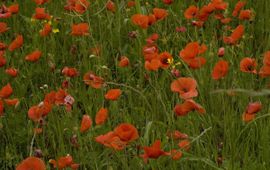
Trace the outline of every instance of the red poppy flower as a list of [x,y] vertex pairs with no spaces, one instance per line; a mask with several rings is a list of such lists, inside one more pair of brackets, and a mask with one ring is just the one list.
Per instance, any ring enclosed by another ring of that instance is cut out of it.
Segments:
[[82,14],[86,12],[90,4],[87,0],[68,0],[67,3],[68,4],[64,6],[64,9],[67,10],[74,11],[79,13]]
[[62,70],[62,74],[68,77],[74,77],[78,75],[78,72],[76,68],[64,67]]
[[0,22],[0,34],[6,32],[8,29],[9,31],[9,29],[6,23],[4,22]]
[[229,44],[236,44],[239,39],[243,36],[244,32],[244,27],[243,25],[239,25],[239,27],[238,25],[229,37],[224,37],[223,39],[224,43]]
[[42,52],[38,50],[35,50],[35,51],[27,55],[25,58],[26,61],[34,62],[38,61],[42,54]]
[[9,10],[5,5],[2,5],[0,8],[0,18],[7,18],[11,17],[12,14]]
[[156,33],[155,33],[151,35],[146,39],[147,45],[151,47],[151,45],[155,45],[153,44],[159,39],[159,35]]
[[168,132],[167,135],[169,137],[175,139],[173,140],[186,139],[188,138],[188,135],[177,130],[176,130],[172,132]]
[[198,15],[199,10],[196,6],[192,5],[190,6],[185,10],[184,15],[186,19],[191,19],[195,17],[196,17],[197,13]]
[[65,106],[67,111],[70,111],[75,101],[73,97],[66,92],[65,90],[61,89],[59,89],[55,94],[55,104],[58,105],[63,105]]
[[131,18],[133,24],[139,26],[143,29],[144,29],[148,28],[149,24],[149,19],[147,15],[138,14],[134,14]]
[[107,147],[111,147],[110,144],[109,139],[110,139],[116,136],[114,132],[112,131],[109,132],[103,135],[98,135],[100,136],[95,137],[95,141],[101,144],[106,146]]
[[54,168],[57,168],[61,170],[66,168],[69,167],[73,170],[77,170],[79,168],[79,164],[74,163],[73,160],[72,156],[68,154],[68,155],[58,158],[58,160],[57,161],[53,159],[51,159],[50,158],[49,163],[53,165]]
[[106,5],[107,10],[112,11],[110,12],[115,12],[116,11],[116,7],[113,1],[109,0]]
[[209,4],[203,6],[200,10],[197,17],[200,21],[204,21],[203,22],[208,20],[209,15],[214,12],[215,8],[215,5],[213,3],[209,3]]
[[35,10],[35,14],[31,17],[38,20],[45,20],[43,19],[50,20],[51,18],[51,16],[47,13],[45,12],[45,8],[41,8],[37,7]]
[[168,12],[164,9],[158,8],[154,8],[153,11],[154,17],[155,15],[156,20],[161,20],[165,18],[166,16],[167,18]]
[[123,150],[126,146],[127,142],[122,141],[114,132],[111,131],[103,135],[97,136],[95,139],[95,141],[101,144],[102,144],[107,147],[112,148],[116,150]]
[[122,92],[120,89],[112,89],[108,91],[105,95],[105,99],[110,100],[117,100],[120,96]]
[[118,136],[114,136],[114,137],[108,139],[109,144],[110,142],[110,147],[116,150],[123,150],[126,146],[127,143],[126,142],[121,140]]
[[19,4],[14,4],[8,7],[8,11],[12,13],[13,14],[17,14],[19,11]]
[[50,0],[34,0],[34,2],[38,5],[42,5]]
[[266,65],[262,66],[259,72],[259,75],[263,78],[270,76],[270,66]]
[[224,2],[222,1],[224,0],[212,0],[211,3],[211,5],[212,3],[216,11],[217,10],[226,10],[228,6],[228,3]]
[[90,4],[87,0],[76,0],[74,8],[74,12],[75,11],[79,13],[82,14],[86,12]]
[[252,102],[254,103],[249,103],[248,106],[247,106],[245,111],[242,116],[243,121],[248,122],[254,119],[256,115],[256,113],[260,111],[262,107],[262,104],[259,102]]
[[6,74],[7,74],[13,77],[17,77],[18,73],[18,70],[14,68],[9,68],[5,70]]
[[241,9],[246,5],[246,2],[244,1],[238,1],[237,4],[236,4],[232,14],[232,16],[236,17]]
[[173,60],[173,58],[171,54],[167,52],[164,52],[159,54],[160,64],[161,68],[164,68],[165,69],[169,67],[170,65],[170,60]]
[[184,49],[179,52],[179,55],[189,66],[190,67],[194,69],[200,68],[202,66],[206,63],[206,59],[203,57],[197,56],[203,53],[207,50],[207,46],[205,44],[199,45],[199,43],[197,42],[191,42],[186,45]]
[[224,60],[221,60],[217,62],[213,69],[212,73],[212,77],[214,80],[218,80],[226,76],[228,72],[229,66],[228,62]]
[[39,33],[40,33],[40,35],[44,37],[45,36],[47,36],[51,33],[52,29],[51,25],[49,23],[45,23],[44,27],[43,28]]
[[44,102],[47,102],[51,104],[55,104],[56,98],[55,99],[56,95],[56,92],[55,91],[51,91],[51,92],[45,95]]
[[189,59],[187,62],[188,66],[193,69],[198,69],[202,67],[202,66],[206,64],[206,59],[203,57],[195,57],[197,58]]
[[97,125],[101,125],[104,124],[108,117],[108,109],[104,108],[101,108],[97,113],[95,117],[95,122]]
[[242,20],[250,20],[252,16],[252,14],[251,10],[241,10],[239,15],[239,19]]
[[248,57],[244,58],[243,58],[240,63],[240,70],[243,72],[249,73],[253,73],[255,74],[257,73],[256,68],[256,64],[257,66],[256,60]]
[[28,111],[28,115],[29,119],[34,120],[32,121],[38,122],[42,117],[42,113],[39,107],[40,106],[32,106]]
[[15,40],[12,41],[8,48],[10,52],[11,51],[15,51],[13,50],[20,48],[23,44],[23,36],[22,35],[18,35],[15,39]]
[[268,51],[264,53],[263,64],[269,66],[270,66],[270,51]]
[[128,1],[127,6],[129,8],[134,7],[136,5],[135,1]]
[[[143,47],[143,55],[145,60],[150,61],[153,59],[158,59],[158,54],[159,56],[158,51],[158,47],[154,44],[149,44]],[[153,39],[152,41],[154,41]]]
[[140,155],[144,160],[145,163],[147,163],[149,158],[156,159],[161,156],[166,155],[170,155],[170,154],[162,150],[161,149],[161,142],[160,140],[156,140],[152,145],[153,146],[147,147],[148,146],[143,147],[145,153],[142,155]]
[[178,146],[182,149],[183,149],[187,151],[190,149],[190,142],[187,138],[186,140],[183,140],[178,143]]
[[116,134],[122,141],[127,142],[131,142],[139,138],[139,135],[137,129],[131,124],[127,123],[123,123],[119,125],[114,129],[115,136]]
[[171,83],[171,90],[174,92],[178,92],[180,96],[180,98],[185,99],[189,99],[197,96],[198,94],[196,87],[197,89],[197,83],[195,79],[187,77],[182,77],[175,80]]
[[199,112],[201,114],[205,113],[205,109],[200,105],[193,100],[191,99],[187,99],[189,100],[185,100],[183,104],[179,104],[175,106],[174,111],[175,112],[177,116],[184,116],[188,114],[190,112],[195,110]]
[[91,72],[87,72],[83,77],[84,83],[91,86],[92,87],[97,89],[101,88],[104,83],[104,82],[103,78],[97,76],[93,73],[90,71]]
[[146,17],[148,17],[148,25],[150,26],[154,24],[157,20],[154,14],[150,14]]
[[46,170],[46,166],[43,160],[40,159],[35,157],[28,157],[16,166],[16,170],[31,170],[29,169],[34,170]]
[[85,36],[89,35],[89,27],[88,23],[81,23],[77,24],[73,24],[72,26],[72,30],[71,35],[76,36]]
[[19,103],[19,99],[17,98],[13,98],[15,99],[4,99],[4,102],[9,106],[15,106],[16,107]]
[[13,90],[10,84],[9,83],[3,87],[2,88],[0,91],[0,98],[4,98],[5,99],[11,96],[13,92]]
[[171,149],[170,155],[173,160],[178,160],[182,157],[183,153],[182,152],[175,149],[173,149],[172,151]]
[[169,5],[173,3],[173,0],[163,0],[163,3]]
[[44,102],[42,102],[38,105],[32,106],[28,111],[28,115],[29,119],[33,120],[33,121],[37,122],[44,116],[48,115],[48,114],[52,109],[52,107],[50,103]]
[[149,61],[146,61],[145,64],[145,69],[151,71],[157,71],[161,65],[161,63],[159,59],[157,58],[158,59],[153,59]]
[[92,120],[90,116],[88,115],[83,115],[82,122],[81,123],[80,132],[86,132],[89,128],[90,130],[90,128],[92,125]]
[[120,66],[118,67],[125,67],[129,66],[129,61],[128,57],[124,56],[122,56],[120,60],[118,65]]
[[2,67],[6,65],[6,60],[4,56],[0,55],[0,67]]

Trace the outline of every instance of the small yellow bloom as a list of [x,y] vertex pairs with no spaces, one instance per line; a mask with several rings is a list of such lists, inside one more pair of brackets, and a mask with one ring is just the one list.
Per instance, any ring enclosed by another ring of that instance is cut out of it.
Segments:
[[57,28],[52,30],[53,33],[57,33],[61,31]]
[[173,58],[170,58],[167,60],[168,64],[171,64],[169,65],[173,64],[174,60]]

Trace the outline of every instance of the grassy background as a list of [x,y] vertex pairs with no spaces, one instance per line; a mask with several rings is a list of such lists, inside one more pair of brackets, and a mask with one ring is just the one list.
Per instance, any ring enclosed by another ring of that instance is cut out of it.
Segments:
[[[11,78],[4,73],[4,68],[0,68],[0,87],[10,82],[14,90],[13,96],[21,99],[18,109],[6,108],[5,116],[0,118],[0,169],[14,169],[15,165],[28,156],[33,135],[33,129],[36,125],[27,117],[27,112],[30,107],[39,103],[49,91],[58,89],[65,77],[61,75],[61,71],[64,66],[76,67],[81,75],[71,79],[71,87],[67,90],[76,100],[72,112],[67,112],[61,107],[54,107],[53,111],[47,116],[43,133],[35,138],[34,148],[41,149],[47,165],[49,159],[71,154],[76,162],[80,163],[80,169],[207,169],[225,169],[266,170],[270,168],[270,141],[269,97],[265,95],[261,96],[252,96],[252,91],[266,88],[269,81],[250,74],[239,72],[239,63],[242,57],[255,57],[260,67],[262,63],[263,53],[270,49],[270,9],[270,2],[266,0],[247,2],[246,9],[254,9],[256,16],[252,22],[233,20],[230,26],[235,27],[240,23],[245,25],[245,35],[238,46],[226,46],[226,52],[224,59],[230,62],[230,71],[226,78],[220,81],[211,80],[211,70],[218,59],[217,54],[218,47],[225,46],[219,36],[228,35],[220,23],[211,17],[204,27],[199,29],[194,27],[183,18],[183,11],[195,1],[176,1],[169,6],[163,4],[161,0],[141,1],[141,10],[146,13],[155,7],[168,9],[169,16],[164,20],[157,23],[144,32],[131,23],[130,17],[137,12],[135,8],[126,9],[126,1],[116,0],[117,10],[114,14],[104,8],[106,1],[91,1],[90,9],[83,15],[79,17],[62,9],[66,1],[53,1],[44,5],[49,13],[55,17],[61,18],[58,23],[54,22],[55,27],[59,28],[60,32],[41,39],[38,32],[42,27],[41,22],[30,22],[36,5],[30,0],[25,1],[17,0],[20,5],[20,13],[7,20],[10,30],[0,36],[0,42],[10,43],[18,33],[23,34],[25,41],[22,48],[13,52],[6,52],[7,64],[20,70],[18,78]],[[170,90],[170,84],[175,78],[170,74],[170,70],[161,70],[157,72],[149,72],[144,69],[144,60],[141,52],[146,36],[156,32],[160,35],[158,46],[160,51],[167,51],[174,55],[175,61],[180,61],[177,54],[188,42],[197,41],[205,43],[208,47],[206,54],[207,64],[199,70],[191,70],[183,64],[178,66],[182,76],[192,76],[198,81],[199,97],[195,99],[207,110],[206,116],[200,116],[196,113],[191,113],[187,116],[177,118],[172,111],[176,103],[181,102],[177,94],[173,94]],[[136,149],[137,145],[151,145],[155,139],[161,139],[165,151],[176,147],[177,143],[166,138],[166,131],[176,129],[190,135],[191,140],[195,139],[189,152],[184,154],[183,158],[177,161],[173,161],[166,157],[162,157],[157,160],[151,160],[147,165],[137,155],[143,152]],[[111,130],[121,122],[128,122],[134,124],[140,132],[140,139],[135,142],[123,151],[117,152],[102,146],[94,141],[92,138]],[[82,115],[87,113],[93,118],[100,107],[108,107],[110,116],[109,121],[101,127],[95,127],[85,134],[81,134],[78,129]],[[96,90],[85,86],[82,80],[82,75],[91,69],[110,83],[106,88]],[[242,122],[241,116],[249,101],[262,101],[263,109],[258,114],[256,120],[247,124]],[[69,35],[71,24],[87,21],[90,25],[91,36],[83,37],[73,37]],[[123,94],[119,100],[114,102],[104,101],[104,95],[107,90],[118,86],[123,90]],[[24,56],[37,48],[44,53],[38,63],[29,63],[24,61]],[[249,93],[238,93],[234,96],[230,96],[225,93],[210,93],[216,89],[230,89],[232,88],[248,89]],[[128,56],[132,65],[128,68],[121,68],[117,66],[119,57],[123,55]],[[90,49],[97,46],[101,47],[101,56],[91,57]],[[70,137],[77,134],[80,147],[74,148],[70,143]],[[178,26],[187,26],[187,32],[179,33],[174,30]],[[219,151],[224,159],[222,165],[218,166],[216,161]],[[138,38],[129,38],[128,33],[132,31],[138,31]],[[230,14],[237,0],[230,0],[228,12]],[[54,72],[50,71],[49,63],[53,63],[57,66]],[[70,53],[71,46],[77,46],[75,54]],[[199,1],[197,5],[201,6],[209,2]],[[45,84],[49,86],[45,89],[39,89]],[[144,79],[146,74],[150,76],[148,80]],[[200,138],[195,138],[204,132]],[[223,147],[219,148],[221,142]],[[142,93],[137,93],[135,89]]]

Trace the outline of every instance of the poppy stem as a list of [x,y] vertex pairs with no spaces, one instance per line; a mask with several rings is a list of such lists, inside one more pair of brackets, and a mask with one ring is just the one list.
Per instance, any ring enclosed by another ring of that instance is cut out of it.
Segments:
[[208,127],[210,128],[205,129],[201,134],[191,140],[193,141],[189,142],[192,143],[196,141],[200,138],[206,133],[208,133],[206,132],[212,129],[212,127]]
[[[30,149],[29,156],[32,156],[33,150],[34,141],[36,136],[36,132],[34,129],[34,134],[31,140]],[[38,128],[39,125],[37,124],[36,128]]]
[[139,14],[141,14],[141,11],[140,0],[135,0],[136,13],[137,12]]
[[30,147],[30,151],[29,156],[32,156],[33,150],[34,141],[36,136],[36,132],[35,131],[31,141]]

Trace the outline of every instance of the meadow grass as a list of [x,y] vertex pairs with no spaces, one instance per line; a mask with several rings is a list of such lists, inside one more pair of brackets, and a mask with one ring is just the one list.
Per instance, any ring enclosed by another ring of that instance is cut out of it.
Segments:
[[[4,73],[4,68],[0,68],[0,88],[11,82],[14,91],[13,96],[20,98],[20,105],[16,108],[9,107],[5,109],[4,117],[0,117],[0,169],[14,169],[17,164],[33,153],[35,149],[42,149],[43,158],[49,170],[49,159],[55,159],[68,154],[72,155],[74,161],[80,164],[80,169],[154,169],[171,169],[184,170],[191,169],[266,170],[270,169],[270,132],[269,91],[258,92],[262,89],[266,89],[269,81],[258,76],[239,72],[239,62],[244,57],[255,57],[258,65],[262,65],[263,53],[270,49],[270,2],[266,0],[253,1],[247,0],[246,9],[253,9],[256,15],[254,20],[242,22],[246,28],[244,36],[238,45],[232,46],[226,45],[218,37],[231,34],[223,31],[221,23],[211,17],[204,27],[198,28],[191,25],[184,17],[183,13],[188,6],[197,3],[193,1],[177,0],[171,5],[166,5],[160,0],[145,1],[138,0],[135,8],[127,9],[126,1],[114,0],[117,7],[115,14],[105,9],[106,0],[91,1],[90,7],[84,15],[78,15],[63,9],[66,0],[52,1],[43,5],[54,18],[60,18],[57,22],[53,22],[53,26],[61,31],[41,39],[39,32],[43,25],[41,21],[30,21],[36,6],[32,0],[17,0],[20,6],[20,13],[2,21],[9,23],[10,31],[0,35],[0,41],[9,44],[14,38],[16,34],[23,34],[24,38],[23,47],[13,52],[6,51],[7,66],[19,69],[19,76],[14,79]],[[181,65],[176,66],[180,71],[182,77],[192,77],[197,80],[199,95],[196,100],[205,108],[206,114],[202,116],[193,112],[184,117],[176,117],[173,111],[174,105],[181,102],[179,95],[170,91],[170,84],[175,78],[169,70],[149,71],[145,70],[142,50],[146,38],[153,33],[158,33],[160,37],[157,43],[160,52],[167,51],[172,54],[176,62],[181,61]],[[27,117],[27,113],[29,108],[43,100],[46,93],[60,88],[63,81],[67,79],[60,73],[64,66],[74,67],[79,70],[79,76],[69,79],[70,85],[68,92],[76,99],[71,112],[67,112],[64,107],[54,107],[45,119],[46,123],[42,133],[34,136],[33,130],[37,125]],[[189,135],[192,142],[190,151],[184,153],[181,159],[174,161],[167,157],[150,160],[146,165],[139,156],[143,151],[137,146],[149,146],[157,139],[162,140],[162,148],[167,151],[177,147],[177,142],[170,139],[166,136],[167,131],[176,129]],[[96,142],[93,138],[111,130],[119,124],[125,122],[131,123],[138,129],[140,138],[120,152],[107,148]],[[179,50],[184,48],[186,44],[193,41],[198,41],[207,45],[208,49],[204,55],[208,62],[201,68],[194,71],[178,58]],[[167,18],[144,30],[132,24],[130,18],[134,13],[150,13],[153,7],[165,8],[169,14]],[[86,133],[79,132],[82,115],[87,114],[94,118],[96,113],[102,106],[109,109],[109,117],[108,122],[101,126],[94,126]],[[230,62],[230,67],[228,75],[220,81],[216,81],[211,78],[211,72],[214,65],[218,60],[217,51],[220,46],[226,47],[226,53],[223,58]],[[107,83],[106,87],[99,89],[94,89],[85,85],[83,81],[83,75],[91,70],[105,79]],[[259,101],[264,105],[254,120],[248,123],[243,122],[241,117],[248,103],[253,101]],[[74,37],[70,35],[71,24],[85,22],[90,24],[90,36]],[[109,102],[104,99],[104,95],[110,88],[119,88],[124,92],[117,101]],[[44,53],[37,63],[24,62],[24,57],[36,49],[40,50]],[[126,68],[118,67],[118,60],[123,55],[128,56],[131,64]],[[90,49],[97,46],[101,48],[100,56],[92,55]],[[74,147],[69,140],[73,135],[77,136],[79,147]],[[188,30],[182,33],[174,31],[177,26],[185,26]],[[226,0],[230,4],[227,12],[231,12],[236,0]],[[239,24],[239,20],[234,20],[229,24],[234,28]],[[136,31],[137,37],[132,39],[129,35],[130,31]],[[204,5],[208,2],[198,0],[198,6]],[[230,89],[235,89],[235,95],[228,95]],[[223,163],[218,164],[217,159],[221,155]],[[55,71],[51,71],[50,64],[55,64]],[[6,1],[7,6],[13,2]],[[73,45],[74,53],[70,50]]]

